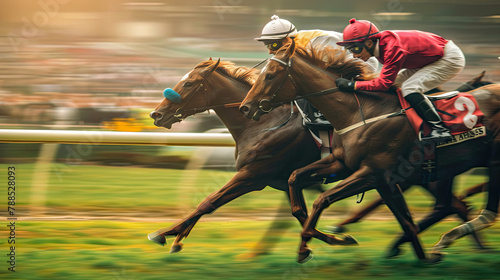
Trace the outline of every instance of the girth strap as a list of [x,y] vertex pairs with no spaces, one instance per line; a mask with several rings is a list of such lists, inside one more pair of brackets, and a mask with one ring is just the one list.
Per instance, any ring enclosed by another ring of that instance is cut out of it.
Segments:
[[338,130],[334,129],[335,132],[339,135],[341,135],[360,127],[380,120],[397,116],[402,115],[403,115],[408,108],[406,109],[402,109],[401,111],[393,113],[386,114],[376,117],[365,120],[362,121],[342,129]]

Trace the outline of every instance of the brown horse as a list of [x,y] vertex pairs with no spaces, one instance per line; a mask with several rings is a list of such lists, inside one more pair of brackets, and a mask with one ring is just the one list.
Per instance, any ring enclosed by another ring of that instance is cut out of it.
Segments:
[[[238,111],[234,103],[242,101],[257,76],[257,71],[244,67],[237,67],[229,62],[217,62],[210,60],[198,64],[180,83],[174,87],[179,94],[181,99],[179,104],[165,98],[151,115],[157,126],[169,128],[175,123],[190,115],[212,108],[226,125],[233,136],[237,147],[237,166],[238,172],[232,180],[218,192],[207,197],[193,214],[170,229],[165,228],[148,235],[151,240],[163,245],[166,241],[164,236],[169,235],[178,236],[172,246],[172,253],[182,249],[181,240],[188,235],[194,225],[201,216],[212,211],[233,199],[248,192],[261,189],[267,185],[288,193],[288,178],[293,170],[311,163],[320,158],[319,151],[311,135],[302,125],[302,119],[298,113],[291,114],[290,120],[279,129],[264,130],[285,123],[282,113],[292,108],[288,105],[272,112],[262,122],[255,122],[243,117]],[[462,219],[467,220],[467,209],[465,205],[455,198],[453,206],[449,208],[447,213],[457,213]],[[336,179],[342,179],[348,174],[344,171],[332,169],[331,173],[338,173]],[[281,231],[284,223],[280,222],[272,226],[268,231]],[[305,186],[315,185],[319,180],[310,180]],[[256,138],[253,134],[257,132],[261,133]],[[265,247],[270,246],[264,239]],[[298,220],[303,223],[306,219]]]
[[[361,209],[353,213],[347,218],[334,226],[330,226],[329,229],[332,233],[343,233],[347,231],[345,226],[351,224],[359,222],[362,219],[381,205],[385,204],[380,197]],[[481,71],[483,72],[469,81],[463,84],[455,90],[461,92],[465,92],[473,90],[483,86],[492,84],[492,82],[486,81],[482,81],[486,71]],[[479,193],[485,192],[487,189],[487,183],[481,183],[465,190],[463,194],[458,198],[461,200]],[[437,88],[425,93],[428,94],[434,94],[443,92],[441,89]],[[436,204],[435,209],[437,209],[448,206],[442,205]],[[422,224],[419,224],[419,228],[421,231],[424,229]],[[402,189],[403,193],[406,190]]]
[[[237,108],[254,82],[258,74],[258,70],[245,67],[235,67],[233,63],[209,60],[199,64],[190,72],[174,87],[174,91],[181,97],[179,104],[167,98],[150,114],[156,126],[170,128],[175,123],[190,115],[212,108],[226,126],[236,142],[236,167],[238,171],[231,180],[224,185],[221,189],[205,198],[193,213],[172,227],[160,229],[148,235],[149,239],[163,246],[166,242],[165,236],[177,236],[171,247],[171,252],[176,252],[182,249],[182,239],[186,238],[198,220],[204,215],[212,212],[223,205],[249,192],[261,190],[268,186],[288,193],[288,179],[294,169],[308,165],[320,158],[320,151],[309,131],[302,126],[303,119],[296,109],[290,115],[291,105],[285,105],[271,113],[259,123],[247,119],[240,113]],[[317,185],[321,180],[309,181],[308,186]],[[353,239],[347,238],[343,243],[354,243]],[[343,176],[342,171],[338,170],[339,177]],[[278,126],[283,126],[278,129],[271,129]]]
[[[436,166],[438,180],[446,180],[471,168],[480,166],[489,167],[489,191],[487,207],[478,218],[468,223],[468,230],[448,237],[447,245],[457,238],[491,225],[498,211],[500,184],[499,180],[500,168],[500,85],[491,85],[472,92],[485,116],[484,122],[487,130],[487,136],[436,149],[433,143],[423,143],[419,141],[407,118],[396,112],[401,112],[402,108],[396,95],[392,93],[366,92],[355,94],[342,92],[335,88],[335,78],[342,76],[349,79],[370,79],[360,61],[347,58],[345,52],[333,49],[314,49],[296,48],[293,42],[280,50],[261,73],[240,107],[240,111],[249,118],[259,120],[261,116],[282,102],[291,100],[299,96],[303,96],[322,112],[335,128],[344,133],[335,132],[333,154],[336,160],[330,163],[327,158],[294,172],[289,181],[293,216],[307,216],[306,210],[302,207],[303,197],[300,187],[295,184],[299,178],[315,178],[327,175],[332,166],[341,165],[354,172],[334,188],[325,192],[315,201],[312,212],[308,217],[301,235],[301,242],[299,248],[299,261],[307,260],[311,252],[307,244],[314,236],[332,245],[338,237],[318,231],[315,227],[322,212],[332,203],[341,199],[375,188],[393,213],[411,242],[418,259],[427,260],[426,255],[417,236],[418,230],[414,223],[398,185],[402,183],[411,184],[420,183],[424,175],[428,172],[420,168],[426,156],[435,152],[438,159]],[[437,251],[435,257],[439,259],[441,254]],[[450,195],[452,190],[445,190],[446,194]],[[383,114],[391,117],[382,118]]]

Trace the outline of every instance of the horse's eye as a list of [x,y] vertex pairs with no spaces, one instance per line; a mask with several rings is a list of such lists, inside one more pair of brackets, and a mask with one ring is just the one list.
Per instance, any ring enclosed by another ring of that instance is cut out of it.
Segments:
[[190,82],[185,82],[183,86],[184,87],[191,87],[193,84]]
[[266,80],[270,80],[274,79],[275,76],[271,74],[266,74],[265,78]]

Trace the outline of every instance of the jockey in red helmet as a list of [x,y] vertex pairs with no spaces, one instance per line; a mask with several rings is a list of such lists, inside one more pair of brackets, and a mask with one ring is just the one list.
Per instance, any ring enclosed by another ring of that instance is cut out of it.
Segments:
[[445,126],[433,105],[423,93],[442,84],[459,74],[465,66],[465,59],[463,53],[453,42],[431,33],[416,30],[406,31],[379,31],[373,23],[363,20],[351,19],[343,34],[344,41],[336,43],[345,47],[352,52],[354,57],[359,58],[365,61],[374,55],[383,66],[379,77],[369,81],[351,81],[341,78],[336,81],[340,91],[386,91],[394,84],[401,84],[402,94],[415,110],[431,127],[432,132],[422,140],[446,141],[451,139],[451,134]]

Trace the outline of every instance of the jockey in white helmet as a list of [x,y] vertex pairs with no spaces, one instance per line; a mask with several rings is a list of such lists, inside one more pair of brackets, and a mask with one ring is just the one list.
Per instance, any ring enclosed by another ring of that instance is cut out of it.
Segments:
[[[305,30],[297,31],[296,27],[288,20],[279,18],[277,15],[273,15],[270,22],[267,23],[263,28],[261,36],[254,39],[263,42],[269,50],[269,54],[275,54],[278,49],[289,42],[293,39],[298,46],[304,47],[310,43],[312,47],[321,46],[330,46],[336,48],[338,48],[337,42],[343,41],[343,34],[339,32],[320,30]],[[372,71],[375,72],[378,67],[378,62],[374,57],[365,62],[370,66]]]

